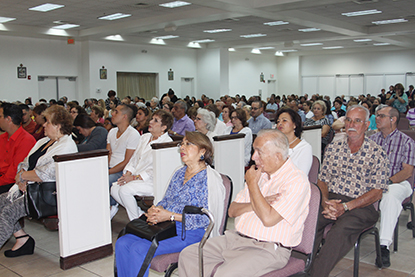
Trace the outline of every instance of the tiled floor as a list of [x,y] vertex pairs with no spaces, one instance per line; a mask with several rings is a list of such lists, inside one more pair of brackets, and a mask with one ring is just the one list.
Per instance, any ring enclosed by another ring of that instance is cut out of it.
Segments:
[[[47,231],[40,223],[25,220],[25,230],[35,238],[36,242],[36,249],[33,255],[14,258],[6,258],[3,254],[4,251],[11,248],[14,243],[13,237],[0,251],[0,276],[5,277],[26,276],[30,277],[43,276],[75,276],[79,277],[100,276],[113,276],[113,256],[108,257],[97,261],[88,263],[65,271],[60,269],[59,264],[59,256],[58,233]],[[411,231],[406,229],[406,225],[408,218],[408,212],[403,212],[400,219],[399,252],[391,254],[391,268],[379,270],[374,264],[375,254],[373,236],[368,236],[363,240],[361,248],[360,267],[360,276],[368,277],[375,276],[392,276],[396,277],[405,276],[415,276],[415,239],[413,239]],[[347,277],[353,275],[353,251],[351,251],[339,263],[332,272],[331,276]],[[125,225],[128,221],[125,210],[122,207],[112,222],[113,234],[113,241],[115,241],[119,232]],[[164,275],[150,270],[150,277],[162,276]],[[228,224],[228,228],[233,228],[233,220],[231,219]]]

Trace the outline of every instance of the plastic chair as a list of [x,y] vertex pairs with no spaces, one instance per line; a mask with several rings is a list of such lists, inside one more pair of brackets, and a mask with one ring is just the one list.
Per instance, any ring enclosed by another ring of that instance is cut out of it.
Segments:
[[313,158],[312,165],[309,172],[308,176],[309,180],[310,183],[317,184],[319,170],[320,168],[320,162],[318,158],[314,155],[313,154]]
[[[158,272],[165,272],[165,277],[171,276],[174,270],[178,267],[178,263],[180,252],[175,253],[165,254],[154,257],[151,263],[150,268]],[[228,209],[231,202],[232,190],[232,180],[228,176],[221,174],[222,180],[226,190],[225,201],[225,206],[223,219],[221,223],[221,228],[220,228],[222,235],[226,229],[226,226],[228,218]]]
[[315,184],[310,184],[311,191],[311,195],[309,205],[309,213],[305,221],[303,233],[301,243],[297,246],[293,248],[293,252],[301,253],[299,254],[305,257],[305,259],[298,258],[291,256],[287,264],[284,268],[270,272],[260,277],[275,277],[290,276],[300,274],[306,274],[310,268],[312,261],[312,255],[315,238],[316,233],[318,216],[320,212],[320,204],[321,194],[319,189]]
[[[412,224],[413,224],[415,216],[415,211],[414,206],[412,202],[413,194],[411,194],[411,196],[405,199],[402,203],[403,209],[405,210],[409,209],[411,212],[411,220]],[[394,230],[394,252],[398,251],[398,242],[399,216]],[[415,170],[414,168],[411,178],[408,179],[408,181],[411,185],[413,190],[414,189],[415,175]],[[415,229],[413,226],[412,228],[412,235],[414,239],[415,237]]]

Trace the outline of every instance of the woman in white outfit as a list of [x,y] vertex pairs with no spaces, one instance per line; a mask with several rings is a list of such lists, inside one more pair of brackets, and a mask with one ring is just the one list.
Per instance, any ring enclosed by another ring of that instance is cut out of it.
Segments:
[[111,196],[120,204],[126,208],[129,219],[132,220],[141,216],[143,212],[138,206],[134,197],[134,195],[148,196],[153,196],[153,160],[151,150],[151,144],[158,143],[168,142],[172,141],[167,132],[171,127],[173,123],[173,116],[169,113],[163,110],[157,110],[153,115],[149,125],[149,133],[142,135],[139,143],[134,153],[129,162],[124,169],[123,174],[113,185],[111,189]]
[[286,135],[289,141],[289,155],[294,164],[300,169],[308,176],[312,163],[313,158],[312,149],[311,145],[303,139],[301,139],[302,127],[302,123],[301,118],[298,113],[293,110],[289,108],[279,109],[276,116],[277,129]]
[[245,134],[244,143],[244,166],[248,166],[251,157],[252,139],[252,132],[248,125],[245,111],[239,108],[236,108],[231,114],[231,119],[233,126],[227,128],[225,134],[234,134],[243,133]]

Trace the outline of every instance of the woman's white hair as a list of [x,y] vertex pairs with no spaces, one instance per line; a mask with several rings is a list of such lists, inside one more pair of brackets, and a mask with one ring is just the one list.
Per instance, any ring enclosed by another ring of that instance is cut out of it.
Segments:
[[215,113],[212,112],[202,108],[200,108],[197,110],[197,114],[200,115],[203,122],[206,123],[206,128],[210,131],[214,131],[216,124],[216,118]]

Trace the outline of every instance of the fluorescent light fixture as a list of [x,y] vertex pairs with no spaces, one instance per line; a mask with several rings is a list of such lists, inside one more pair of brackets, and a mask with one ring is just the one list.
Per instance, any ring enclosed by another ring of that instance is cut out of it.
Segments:
[[0,23],[4,23],[9,22],[15,20],[16,20],[16,18],[2,17],[0,15]]
[[275,54],[275,56],[284,56],[284,53],[280,51],[276,51]]
[[276,47],[260,47],[256,49],[263,50],[276,49],[274,48]]
[[293,49],[290,49],[286,50],[281,50],[279,51],[283,53],[288,52],[297,52],[298,50]]
[[107,40],[118,41],[124,41],[124,40],[121,35],[111,35],[104,38]]
[[152,38],[154,39],[151,39],[150,43],[153,44],[162,45],[166,45],[166,44],[163,39],[156,38]]
[[397,23],[401,23],[408,22],[408,20],[402,18],[400,19],[395,19],[387,20],[377,21],[373,21],[372,24],[379,25],[390,24]]
[[383,46],[390,45],[390,43],[375,43],[372,45],[377,46]]
[[259,49],[255,48],[253,49],[252,49],[251,53],[256,54],[261,54],[261,51]]
[[376,9],[372,10],[368,10],[360,11],[353,12],[343,13],[341,14],[348,17],[359,16],[374,14],[382,13],[382,11],[379,11]]
[[187,47],[194,48],[202,48],[200,44],[199,43],[191,42],[187,45]]
[[60,5],[56,4],[47,3],[34,7],[28,9],[32,11],[46,12],[54,10],[60,8],[64,7],[64,5]]
[[268,35],[264,34],[258,33],[259,34],[254,34],[242,35],[239,37],[248,38],[253,38],[266,36]]
[[323,43],[310,43],[306,44],[300,44],[300,45],[305,47],[310,46],[316,46],[323,45]]
[[228,51],[231,52],[235,52],[236,51],[235,48],[228,48]]
[[271,22],[263,23],[264,25],[273,26],[284,25],[289,24],[289,22],[281,21],[273,21],[275,22]]
[[307,28],[303,29],[298,29],[298,31],[303,32],[310,32],[319,31],[322,29],[316,28]]
[[213,30],[205,30],[202,32],[210,33],[214,33],[227,32],[232,31],[232,29],[217,29]]
[[166,3],[162,4],[160,4],[158,5],[164,7],[169,8],[176,8],[192,4],[184,1],[175,1],[173,2]]
[[113,14],[105,16],[100,17],[97,19],[106,20],[115,20],[131,16],[131,14],[116,13],[114,14]]
[[155,39],[160,39],[164,40],[167,39],[171,39],[179,37],[180,36],[171,35],[167,35],[165,36],[155,37]]
[[341,49],[345,47],[343,46],[333,46],[329,47],[323,47],[321,48],[327,50],[336,49]]
[[62,36],[69,36],[69,35],[65,30],[59,29],[50,28],[46,33],[47,35]]
[[371,39],[358,39],[354,40],[354,42],[369,42],[373,40]]
[[2,24],[0,22],[0,31],[9,31],[9,29]]
[[196,40],[191,42],[195,43],[199,43],[198,44],[202,43],[206,43],[213,42],[216,40],[208,39],[204,39],[202,40]]
[[79,27],[81,25],[71,24],[64,24],[60,25],[52,27],[54,29],[59,29],[63,30],[73,28]]

